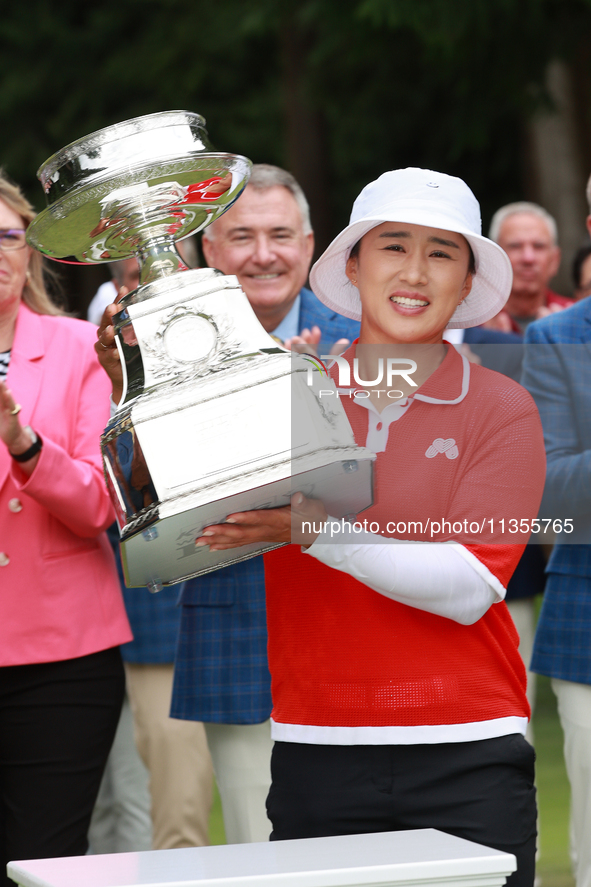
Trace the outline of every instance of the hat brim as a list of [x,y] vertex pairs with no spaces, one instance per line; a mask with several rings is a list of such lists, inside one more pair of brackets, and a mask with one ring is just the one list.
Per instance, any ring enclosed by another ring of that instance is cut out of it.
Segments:
[[[385,222],[425,225],[425,212],[409,206],[407,211],[396,212],[396,218],[366,217],[349,225],[336,237],[311,269],[310,280],[312,291],[326,306],[339,313],[354,320],[361,320],[361,303],[358,290],[348,279],[345,272],[346,264],[353,246],[370,230]],[[476,270],[469,295],[458,307],[448,323],[448,328],[466,328],[480,325],[495,316],[504,307],[511,291],[513,275],[509,258],[498,244],[461,226],[456,226],[452,232],[462,234],[470,244],[475,258]],[[429,227],[450,231],[448,215],[439,217],[436,212],[429,215]]]

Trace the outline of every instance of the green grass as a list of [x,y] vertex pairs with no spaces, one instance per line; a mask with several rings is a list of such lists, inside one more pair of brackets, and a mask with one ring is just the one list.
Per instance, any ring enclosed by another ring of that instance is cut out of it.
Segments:
[[[569,788],[565,770],[562,748],[563,737],[556,710],[556,700],[551,690],[549,678],[538,676],[537,700],[534,721],[534,731],[537,756],[537,773],[538,801],[540,813],[540,851],[537,872],[541,880],[541,887],[574,887],[568,850]],[[219,794],[216,789],[210,821],[210,844],[222,844],[226,842]]]
[[216,786],[214,784],[214,800],[210,817],[209,826],[210,845],[215,845],[226,844],[226,839],[223,821],[220,797]]
[[543,887],[574,887],[569,854],[569,812],[570,794],[562,750],[563,737],[556,710],[556,700],[550,686],[550,679],[538,675],[536,708],[534,718],[534,733],[537,758],[537,774],[538,802],[540,814],[539,827],[539,857],[537,871]]

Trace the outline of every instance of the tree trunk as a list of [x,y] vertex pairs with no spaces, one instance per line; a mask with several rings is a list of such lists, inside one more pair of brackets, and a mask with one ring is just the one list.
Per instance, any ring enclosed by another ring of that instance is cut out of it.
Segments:
[[316,239],[315,259],[325,248],[332,238],[329,161],[323,113],[312,105],[306,86],[308,58],[313,42],[313,35],[302,31],[291,15],[286,15],[281,29],[280,40],[282,67],[282,82],[285,125],[285,151],[288,168],[299,182],[310,204],[312,224]]
[[547,86],[554,108],[537,114],[529,123],[530,151],[532,167],[531,184],[533,188],[532,199],[539,203],[555,217],[558,227],[559,241],[563,254],[561,268],[552,285],[560,292],[567,295],[572,294],[571,264],[574,253],[586,239],[585,219],[588,212],[585,199],[586,177],[582,162],[581,134],[578,124],[572,71],[566,62],[555,60],[547,68]]

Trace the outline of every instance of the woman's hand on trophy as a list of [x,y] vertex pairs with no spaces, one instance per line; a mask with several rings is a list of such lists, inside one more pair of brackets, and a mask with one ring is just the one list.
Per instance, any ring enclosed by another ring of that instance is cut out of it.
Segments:
[[130,291],[125,287],[121,287],[118,292],[116,301],[106,307],[97,331],[97,341],[94,347],[101,365],[111,380],[113,388],[112,395],[114,403],[118,404],[121,398],[123,390],[123,373],[119,353],[115,340],[115,331],[112,321],[113,315],[119,311],[118,302]]
[[210,551],[221,551],[255,543],[293,543],[307,547],[313,543],[318,535],[318,527],[326,521],[327,514],[322,502],[304,497],[300,492],[291,497],[291,505],[278,508],[230,514],[225,523],[207,527],[196,541],[196,546],[209,546]]
[[296,493],[291,499],[291,542],[306,548],[312,545],[328,518],[328,514],[322,501],[305,497],[302,493]]

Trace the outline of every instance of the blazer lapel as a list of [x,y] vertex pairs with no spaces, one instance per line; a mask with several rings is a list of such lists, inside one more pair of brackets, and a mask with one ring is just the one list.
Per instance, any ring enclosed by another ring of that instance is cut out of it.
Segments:
[[[16,402],[21,405],[20,419],[22,425],[33,424],[32,419],[41,388],[43,372],[41,359],[45,350],[41,317],[22,304],[18,316],[6,382],[11,391]],[[5,482],[10,468],[10,458],[4,447],[0,464],[0,489]]]

